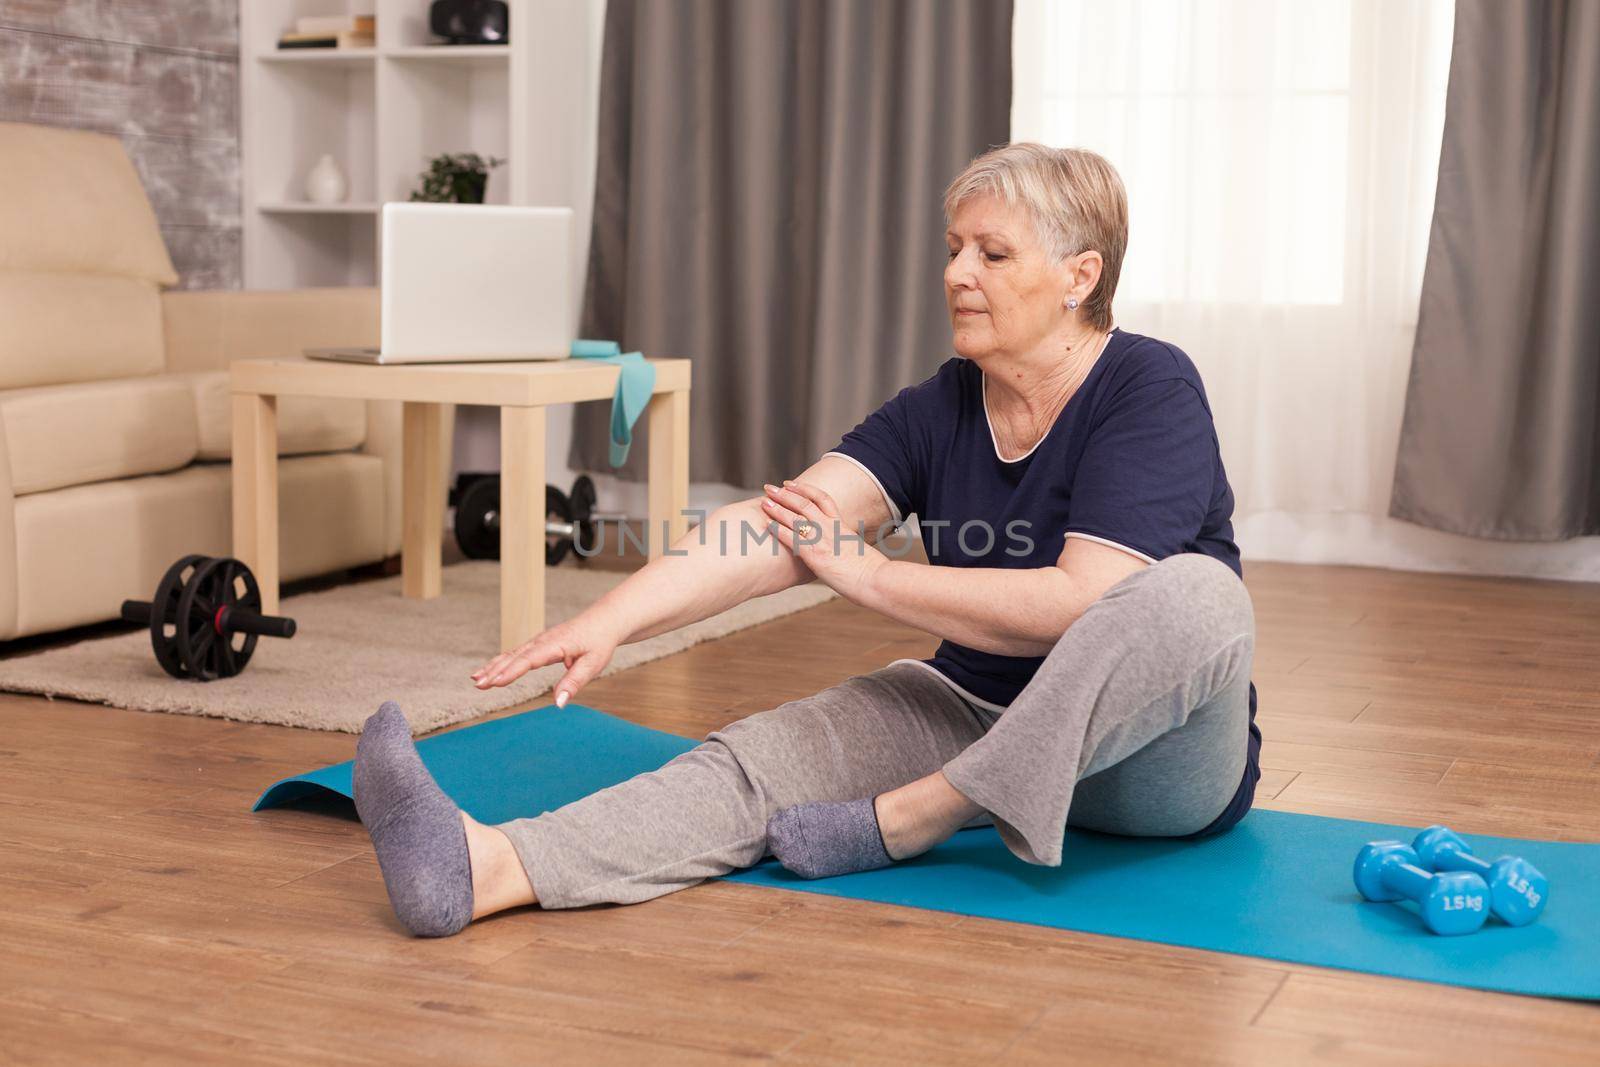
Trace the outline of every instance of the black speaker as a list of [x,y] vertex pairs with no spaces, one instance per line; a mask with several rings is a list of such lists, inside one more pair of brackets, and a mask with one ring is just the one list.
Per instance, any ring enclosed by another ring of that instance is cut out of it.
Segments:
[[452,45],[490,44],[509,44],[508,21],[508,5],[502,0],[433,0],[429,13],[431,34],[445,38]]

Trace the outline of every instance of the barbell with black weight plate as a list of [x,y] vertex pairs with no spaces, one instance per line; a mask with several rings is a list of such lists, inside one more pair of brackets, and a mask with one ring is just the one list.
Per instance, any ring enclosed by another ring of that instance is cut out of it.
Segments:
[[[592,554],[599,549],[599,521],[627,521],[627,515],[595,512],[597,494],[592,478],[581,474],[574,482],[569,494],[552,485],[546,485],[545,517],[546,565],[557,566],[576,547],[581,554]],[[448,501],[455,509],[453,525],[455,536],[463,554],[472,559],[500,559],[500,479],[498,474],[463,472],[450,492]]]

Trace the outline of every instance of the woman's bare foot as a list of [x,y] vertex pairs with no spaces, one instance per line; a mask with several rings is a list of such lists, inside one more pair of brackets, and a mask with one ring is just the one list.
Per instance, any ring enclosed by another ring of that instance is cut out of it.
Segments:
[[951,836],[966,823],[982,813],[981,809],[953,787],[939,770],[927,776],[876,797],[874,807],[885,850],[895,860],[906,859],[931,849]]
[[519,857],[506,834],[496,828],[480,823],[463,811],[461,815],[466,834],[471,869],[473,898],[472,919],[476,920],[509,908],[537,904],[537,899]]

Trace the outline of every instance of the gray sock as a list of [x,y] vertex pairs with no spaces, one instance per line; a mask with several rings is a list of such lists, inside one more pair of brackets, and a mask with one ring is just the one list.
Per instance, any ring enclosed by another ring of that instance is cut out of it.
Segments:
[[805,878],[820,878],[881,868],[894,862],[886,852],[877,820],[873,797],[842,803],[806,803],[781,810],[770,818],[767,827],[768,846],[772,854],[788,870]]
[[373,842],[391,902],[400,921],[417,936],[443,936],[457,932],[471,921],[473,902],[471,868],[460,808],[445,795],[421,761],[402,711],[390,700],[365,721],[353,766],[353,799]]

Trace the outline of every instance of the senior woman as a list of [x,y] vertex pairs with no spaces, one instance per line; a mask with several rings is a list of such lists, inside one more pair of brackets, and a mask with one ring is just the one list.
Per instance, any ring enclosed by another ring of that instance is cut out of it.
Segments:
[[[850,601],[944,638],[931,660],[904,659],[729,725],[666,765],[551,812],[494,826],[478,824],[448,800],[422,766],[399,708],[387,703],[367,722],[354,763],[354,793],[399,919],[417,935],[446,935],[489,913],[524,904],[555,908],[643,901],[758,862],[768,854],[806,878],[874,868],[922,853],[970,822],[992,821],[1009,850],[1029,864],[1059,865],[1067,825],[1130,836],[1201,836],[1229,829],[1250,809],[1259,772],[1251,668],[1255,624],[1231,527],[1232,500],[1203,386],[1193,363],[1173,345],[1113,327],[1112,302],[1127,238],[1127,200],[1117,172],[1097,154],[1019,142],[980,155],[948,188],[945,290],[956,355],[927,380],[900,391],[794,480],[724,508],[579,615],[494,658],[473,676],[478,687],[504,686],[530,669],[562,661],[558,705],[599,674],[618,645],[647,638],[791,586],[819,579]],[[930,564],[892,558],[877,546],[880,533],[916,512]],[[771,528],[778,542],[741,552],[741,531]]]

